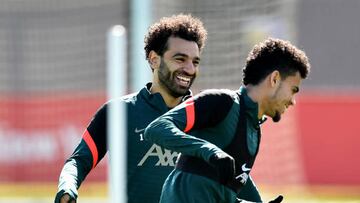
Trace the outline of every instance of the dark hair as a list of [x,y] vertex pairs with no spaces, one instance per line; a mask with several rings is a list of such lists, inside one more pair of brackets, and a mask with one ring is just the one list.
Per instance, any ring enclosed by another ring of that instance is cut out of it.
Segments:
[[254,48],[250,52],[248,56],[246,61],[246,65],[243,69],[243,84],[245,85],[250,84],[255,85],[262,81],[269,74],[275,70],[279,70],[282,80],[291,75],[295,75],[298,71],[303,79],[305,79],[310,71],[310,65],[307,57],[305,53],[301,50],[297,48],[288,41],[283,40],[279,39],[269,38],[268,39],[254,46]]
[[205,43],[207,36],[207,32],[203,25],[202,21],[189,15],[180,14],[178,15],[174,15],[170,17],[165,17],[160,19],[160,21],[154,24],[149,28],[148,33],[145,37],[145,45],[146,59],[148,59],[148,56],[151,50],[162,56],[167,49],[168,38],[172,36],[181,38],[187,40],[196,42],[201,53]]

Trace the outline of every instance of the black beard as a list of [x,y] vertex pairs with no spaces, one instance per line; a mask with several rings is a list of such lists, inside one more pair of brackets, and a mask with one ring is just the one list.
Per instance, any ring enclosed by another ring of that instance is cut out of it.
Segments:
[[273,122],[279,122],[281,119],[281,114],[278,112],[276,112],[274,116],[272,118]]
[[171,74],[167,65],[163,60],[162,58],[161,61],[159,69],[159,74],[158,74],[161,85],[165,88],[170,95],[176,98],[184,96],[188,91],[193,81],[190,82],[189,88],[185,89],[178,87],[177,86],[174,80],[175,80],[174,75],[177,73],[175,72]]

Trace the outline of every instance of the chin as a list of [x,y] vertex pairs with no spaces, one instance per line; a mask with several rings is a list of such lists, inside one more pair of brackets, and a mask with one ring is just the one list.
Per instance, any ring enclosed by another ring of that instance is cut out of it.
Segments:
[[177,98],[177,97],[181,97],[185,95],[186,95],[186,94],[188,91],[188,89],[176,89],[178,90],[174,90],[170,92],[171,95]]
[[281,119],[281,114],[277,112],[276,113],[272,118],[273,122],[279,122]]

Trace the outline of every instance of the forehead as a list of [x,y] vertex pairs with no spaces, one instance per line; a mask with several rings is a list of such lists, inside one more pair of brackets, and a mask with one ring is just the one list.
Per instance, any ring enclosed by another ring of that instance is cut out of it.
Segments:
[[177,53],[181,53],[191,57],[193,58],[195,57],[199,57],[199,55],[200,55],[198,46],[195,41],[190,41],[177,37],[170,37],[168,40],[168,44],[167,48],[168,48],[164,55],[169,55],[171,56]]

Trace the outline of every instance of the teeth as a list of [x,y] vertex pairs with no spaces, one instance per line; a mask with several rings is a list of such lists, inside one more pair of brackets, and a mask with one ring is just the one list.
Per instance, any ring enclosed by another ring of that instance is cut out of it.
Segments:
[[177,76],[177,78],[179,78],[181,80],[188,82],[190,82],[190,78],[185,77],[181,76]]

